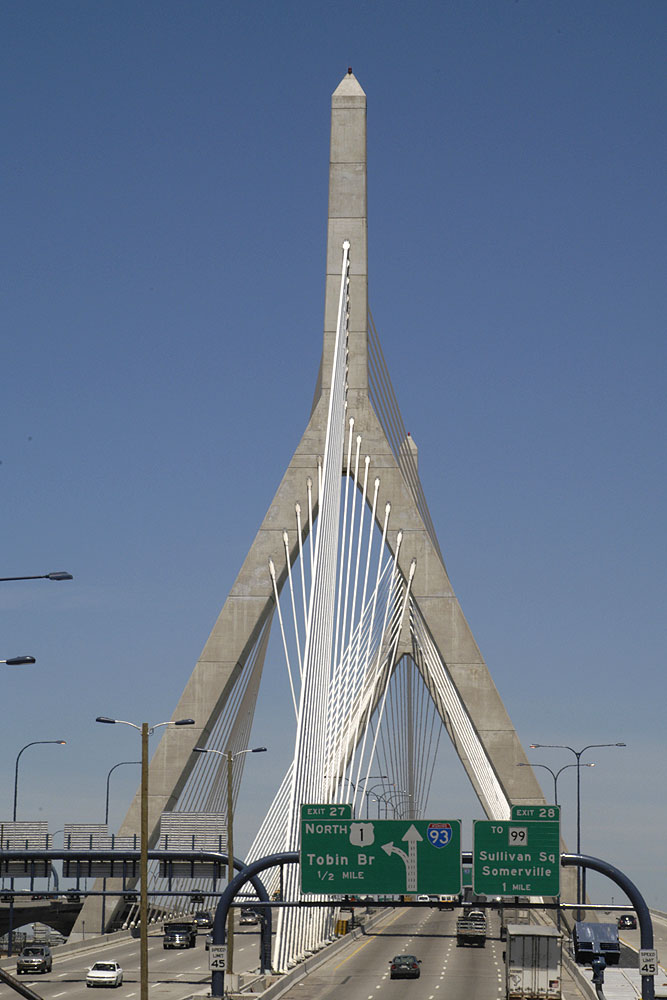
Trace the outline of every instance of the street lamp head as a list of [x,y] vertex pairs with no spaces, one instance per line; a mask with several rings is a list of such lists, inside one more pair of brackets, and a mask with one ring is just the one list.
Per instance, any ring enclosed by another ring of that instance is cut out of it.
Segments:
[[194,749],[193,747],[193,752],[204,753],[208,752],[207,748],[203,747],[195,747]]
[[34,664],[36,661],[35,657],[27,655],[25,656],[21,656],[9,658],[5,660],[0,660],[0,663],[5,663],[6,665],[15,666]]
[[189,725],[194,725],[196,720],[185,718],[187,719],[182,719],[174,721],[174,725],[178,726]]
[[56,740],[58,741],[54,741],[54,743],[61,745],[66,745],[67,741],[61,740]]
[[257,748],[253,748],[250,752],[254,753],[261,752],[267,752],[267,748],[265,747],[255,747]]
[[56,581],[60,581],[73,580],[73,575],[65,571],[58,571],[56,572],[52,572],[45,575],[45,578]]
[[95,721],[100,723],[111,724],[116,724],[116,720],[111,718],[105,717],[99,716],[101,717],[97,717]]

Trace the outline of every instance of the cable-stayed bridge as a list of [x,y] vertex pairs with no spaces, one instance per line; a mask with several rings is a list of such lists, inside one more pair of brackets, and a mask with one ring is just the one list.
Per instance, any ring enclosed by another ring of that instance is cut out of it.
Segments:
[[[417,447],[405,429],[368,303],[366,95],[350,70],[332,95],[330,170],[323,351],[309,420],[233,586],[174,711],[174,718],[193,718],[196,724],[187,731],[166,728],[149,768],[149,844],[157,843],[161,815],[227,814],[226,761],[220,755],[192,753],[195,746],[235,753],[247,749],[272,627],[279,632],[285,663],[282,682],[289,689],[294,721],[285,738],[293,742],[293,757],[245,860],[298,849],[300,803],[351,802],[360,814],[371,776],[381,776],[378,794],[407,818],[423,818],[442,740],[450,740],[488,818],[507,819],[512,805],[545,801],[453,590],[419,477]],[[324,908],[316,918],[285,910],[279,917],[274,966],[282,971],[327,939],[332,927]],[[138,792],[118,833],[123,837],[139,830],[140,805]],[[238,797],[245,757],[239,754],[233,766],[232,802]],[[89,899],[79,919],[97,925],[99,901]],[[300,895],[295,870],[287,876],[286,899]]]

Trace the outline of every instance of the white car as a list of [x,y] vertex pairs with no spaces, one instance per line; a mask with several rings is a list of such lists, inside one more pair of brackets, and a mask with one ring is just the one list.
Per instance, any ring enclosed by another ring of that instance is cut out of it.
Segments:
[[123,981],[123,971],[120,965],[114,961],[98,961],[88,971],[86,978],[86,983],[87,987],[119,987]]

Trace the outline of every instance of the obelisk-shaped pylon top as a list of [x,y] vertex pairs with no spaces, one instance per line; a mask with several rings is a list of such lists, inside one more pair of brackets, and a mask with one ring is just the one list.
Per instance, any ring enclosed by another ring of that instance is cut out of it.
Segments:
[[366,95],[350,69],[332,94],[328,224],[323,355],[319,383],[320,388],[329,388],[338,309],[343,241],[350,240],[350,302],[348,380],[349,391],[367,391],[367,206],[366,189]]
[[366,100],[366,95],[350,68],[332,95],[333,99],[336,99],[348,97],[361,98],[365,108]]

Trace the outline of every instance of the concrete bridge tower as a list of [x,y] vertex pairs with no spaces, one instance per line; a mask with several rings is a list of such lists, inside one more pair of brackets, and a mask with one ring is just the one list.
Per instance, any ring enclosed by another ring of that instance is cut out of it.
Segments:
[[[368,306],[368,246],[366,143],[366,95],[350,69],[332,95],[330,164],[323,349],[310,417],[215,624],[174,710],[173,718],[193,718],[197,724],[189,730],[166,728],[149,767],[149,819],[151,844],[156,841],[161,813],[182,808],[179,800],[200,758],[192,749],[219,739],[224,747],[238,729],[232,712],[225,734],[215,736],[219,721],[234,703],[236,689],[250,671],[255,697],[267,647],[268,629],[290,569],[301,555],[312,524],[305,515],[294,532],[295,502],[317,522],[320,507],[321,465],[327,441],[336,337],[340,322],[341,282],[347,282],[346,420],[351,416],[380,483],[375,518],[379,531],[384,529],[381,511],[392,508],[385,543],[410,594],[396,659],[408,656],[422,680],[488,818],[508,818],[512,804],[544,802],[541,791],[530,766],[522,747],[450,582],[418,473],[416,444],[405,432]],[[127,834],[140,830],[138,792],[118,833]],[[349,270],[341,272],[341,248],[349,242]],[[95,916],[84,911],[88,927],[95,926]],[[275,583],[266,568],[271,564],[277,567]],[[351,747],[358,735],[347,737]],[[92,899],[83,910],[97,905]]]

